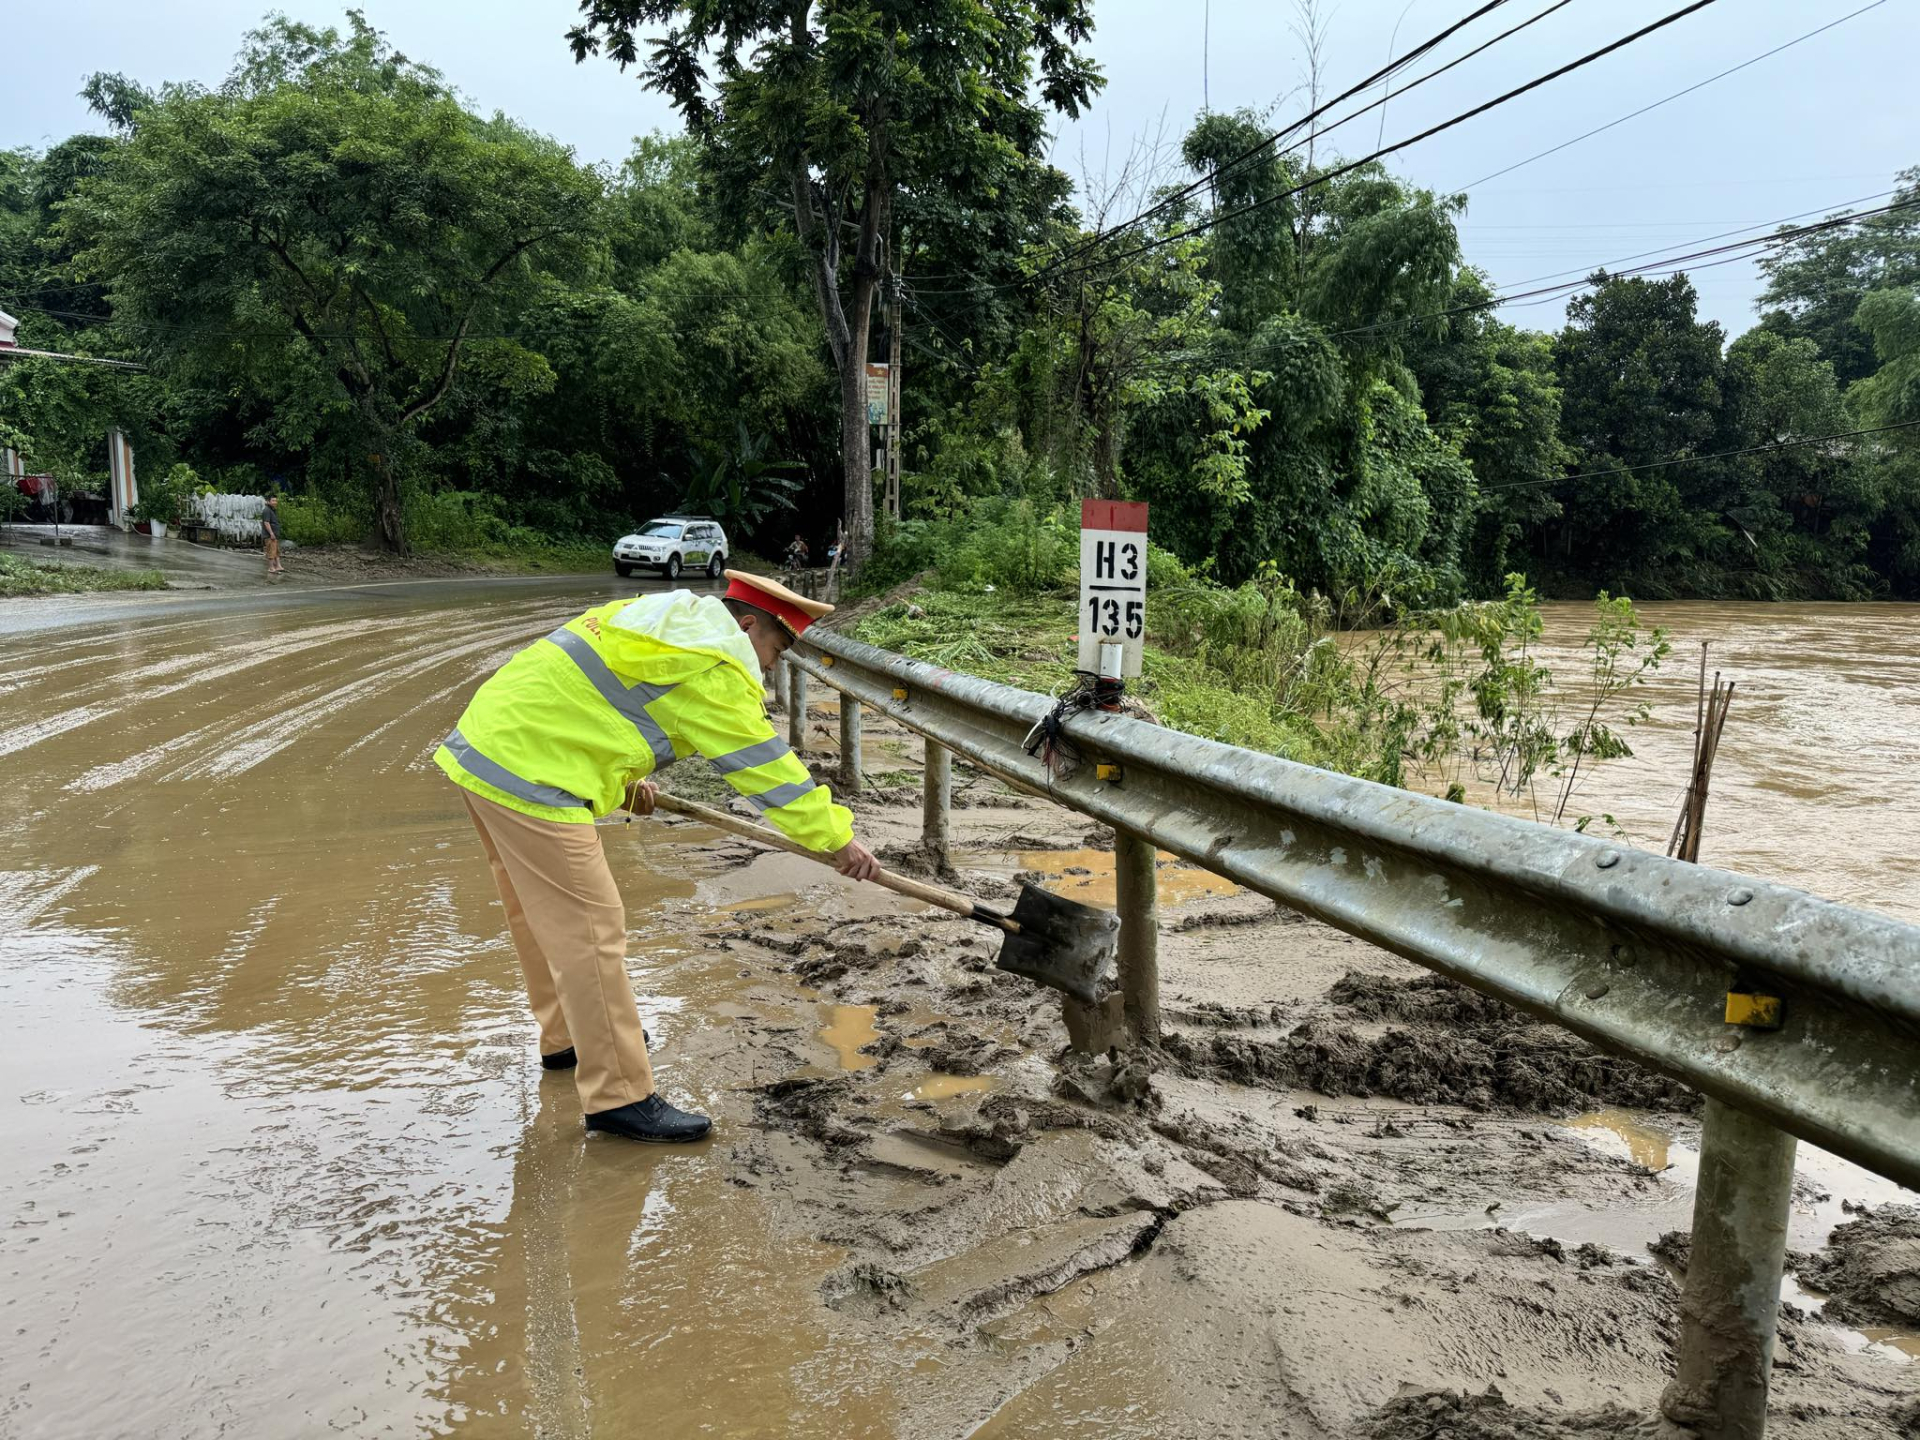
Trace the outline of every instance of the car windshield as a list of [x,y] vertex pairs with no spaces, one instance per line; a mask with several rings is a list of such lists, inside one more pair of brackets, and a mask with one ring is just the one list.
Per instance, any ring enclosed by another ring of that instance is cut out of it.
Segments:
[[681,525],[672,522],[656,520],[648,523],[638,532],[641,536],[669,539],[677,539],[681,537]]

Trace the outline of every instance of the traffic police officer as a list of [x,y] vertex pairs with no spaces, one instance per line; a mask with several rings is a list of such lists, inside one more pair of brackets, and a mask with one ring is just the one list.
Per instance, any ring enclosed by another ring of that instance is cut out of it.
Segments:
[[592,821],[623,807],[643,815],[652,811],[655,769],[698,753],[778,829],[808,848],[829,855],[842,875],[870,880],[879,863],[853,836],[851,817],[778,737],[766,715],[763,677],[793,640],[833,607],[804,598],[774,581],[729,570],[725,599],[678,590],[610,603],[588,611],[514,656],[480,688],[433,759],[460,786],[490,863],[539,1027],[543,1066],[573,1068],[588,1128],[648,1142],[696,1141],[711,1128],[708,1118],[676,1109],[657,1094],[625,961],[625,912]]

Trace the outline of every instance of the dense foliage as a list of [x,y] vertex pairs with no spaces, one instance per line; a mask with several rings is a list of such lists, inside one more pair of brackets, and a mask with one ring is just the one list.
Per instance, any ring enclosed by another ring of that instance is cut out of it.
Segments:
[[[1905,173],[1891,213],[1785,242],[1768,258],[1760,324],[1734,341],[1701,319],[1685,274],[1593,275],[1556,335],[1505,324],[1457,235],[1465,200],[1416,190],[1374,165],[1330,177],[1326,145],[1255,150],[1267,124],[1253,114],[1204,114],[1169,157],[1081,199],[1045,158],[1047,112],[1076,113],[1098,86],[1082,0],[954,6],[832,0],[774,28],[761,7],[591,0],[572,45],[638,67],[684,114],[686,134],[644,138],[618,169],[593,168],[505,116],[481,116],[431,68],[399,54],[356,13],[336,32],[275,17],[245,39],[228,80],[213,90],[96,75],[84,92],[113,133],[0,154],[0,306],[21,317],[23,344],[142,362],[142,372],[17,359],[0,368],[0,429],[68,494],[99,486],[107,427],[127,430],[148,477],[188,463],[201,484],[283,492],[296,538],[460,548],[599,543],[653,514],[682,508],[720,515],[742,543],[776,554],[797,529],[822,553],[844,518],[858,543],[873,503],[858,367],[885,342],[865,332],[899,273],[907,360],[905,521],[880,520],[868,584],[931,567],[1005,590],[1050,567],[1083,494],[1150,499],[1156,541],[1195,585],[1279,586],[1339,621],[1505,594],[1510,572],[1542,592],[1856,597],[1920,594],[1920,427],[1920,371],[1920,170]],[[1090,233],[1160,199],[1150,219],[1097,246]],[[645,56],[635,25],[666,27]],[[1185,185],[1252,149],[1212,184]]]

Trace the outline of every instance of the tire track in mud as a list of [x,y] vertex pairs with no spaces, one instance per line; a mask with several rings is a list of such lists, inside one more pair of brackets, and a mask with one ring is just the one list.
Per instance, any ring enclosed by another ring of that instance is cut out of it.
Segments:
[[177,773],[180,779],[230,779],[246,773],[296,741],[303,732],[356,705],[379,698],[398,683],[450,664],[498,650],[507,637],[521,628],[517,622],[464,645],[439,645],[421,658],[396,666],[383,659],[359,678],[329,689],[292,709],[281,708],[273,718],[235,734],[221,751],[200,764],[189,764]]
[[32,925],[68,894],[99,871],[97,864],[42,870],[0,870],[0,923],[6,930],[23,930]]
[[[271,639],[249,638],[211,651],[164,658],[147,671],[116,675],[109,685],[120,693],[114,700],[94,702],[0,731],[0,757],[175,695],[197,696],[201,688],[299,657],[318,658],[318,664],[301,667],[291,675],[324,675],[352,658],[335,652],[343,643],[418,628],[417,616],[384,620],[328,623]],[[263,674],[265,697],[233,715],[169,738],[118,761],[90,768],[67,783],[66,789],[90,794],[120,784],[217,735],[232,736],[236,724],[271,727],[291,718],[288,703],[310,702],[298,715],[302,722],[315,718],[313,704],[342,689],[328,677],[288,690]],[[516,647],[530,638],[532,616],[494,616],[435,634],[436,648],[420,661],[395,667],[390,647],[359,668],[363,678],[347,686],[359,699],[362,692],[377,694],[382,681],[398,681],[442,663],[465,658],[481,650]],[[197,667],[190,676],[145,689],[140,682],[156,674],[177,673],[189,663]],[[242,774],[249,764],[230,769],[178,770],[159,778],[191,778],[194,774]],[[480,637],[472,644],[448,646],[447,642]],[[219,659],[238,649],[248,653]]]
[[[251,668],[280,661],[334,643],[350,633],[366,633],[366,626],[330,625],[315,628],[321,633],[276,644],[252,637],[207,651],[193,651],[158,661],[141,670],[117,672],[75,692],[72,698],[90,693],[108,693],[113,699],[80,705],[0,732],[0,757],[114,715],[137,704],[145,704],[228,678]],[[147,689],[143,682],[192,667],[193,673],[184,679]],[[222,661],[218,657],[238,649],[246,654]],[[398,620],[371,628],[392,629],[406,622]]]
[[40,637],[20,642],[0,643],[0,694],[9,693],[47,675],[62,673],[113,656],[134,639],[146,646],[157,637],[188,628],[205,627],[210,622],[203,618],[141,623],[137,629],[131,628],[104,636],[69,640],[59,645],[60,660],[14,669],[9,662],[16,656],[35,657],[45,653],[49,641]]

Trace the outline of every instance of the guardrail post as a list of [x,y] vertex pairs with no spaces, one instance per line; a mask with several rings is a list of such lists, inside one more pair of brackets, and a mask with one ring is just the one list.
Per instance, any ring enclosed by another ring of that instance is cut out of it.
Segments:
[[840,697],[840,716],[841,782],[847,793],[857,793],[864,785],[862,746],[862,716],[860,703],[850,692],[842,691]]
[[805,748],[807,711],[807,673],[796,666],[789,666],[789,745],[795,753],[803,753]]
[[1709,1097],[1705,1103],[1690,1256],[1680,1304],[1682,1321],[1675,1376],[1661,1397],[1662,1415],[1706,1440],[1763,1440],[1797,1141],[1770,1124]]
[[930,738],[925,741],[925,759],[923,777],[923,847],[936,864],[944,867],[950,860],[951,753],[943,746]]
[[1158,930],[1156,848],[1152,842],[1128,831],[1115,829],[1116,908],[1121,921],[1117,961],[1127,1025],[1135,1043],[1157,1043],[1160,1036],[1160,1012],[1157,950]]
[[788,707],[789,677],[791,669],[787,660],[783,657],[777,660],[773,668],[772,685],[772,707],[777,710],[783,710]]

